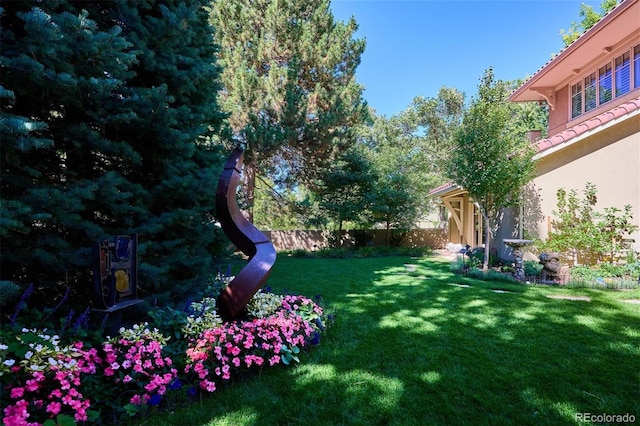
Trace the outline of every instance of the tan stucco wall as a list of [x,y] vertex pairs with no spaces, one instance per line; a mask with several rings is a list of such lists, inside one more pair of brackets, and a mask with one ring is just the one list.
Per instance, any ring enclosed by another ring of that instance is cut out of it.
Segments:
[[[598,201],[595,210],[603,212],[605,207],[616,207],[621,209],[627,204],[632,205],[635,226],[640,224],[640,114],[610,128],[597,132],[592,136],[576,142],[572,145],[539,159],[537,163],[537,176],[532,183],[539,195],[537,200],[531,199],[527,206],[526,214],[530,230],[537,232],[539,237],[546,238],[553,210],[557,210],[557,199],[556,192],[559,188],[576,189],[581,198],[587,181],[596,185]],[[636,241],[635,249],[640,251],[640,235],[637,231],[633,237]],[[537,225],[535,230],[530,228],[533,223]]]

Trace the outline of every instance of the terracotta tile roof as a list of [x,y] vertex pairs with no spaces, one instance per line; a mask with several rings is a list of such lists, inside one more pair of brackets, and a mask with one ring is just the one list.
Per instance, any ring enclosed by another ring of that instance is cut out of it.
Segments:
[[428,195],[431,196],[444,190],[452,189],[458,187],[458,185],[451,181],[448,182],[443,184],[429,191]]
[[563,54],[571,48],[578,45],[585,40],[593,30],[597,29],[599,23],[609,16],[614,15],[626,0],[620,0],[617,5],[605,14],[591,27],[580,35],[568,45],[564,46],[559,52],[552,54],[551,58],[530,76],[523,81],[521,85],[512,92],[510,96],[514,95],[517,92],[531,80],[544,70],[547,66],[554,62],[561,54]]
[[[640,97],[637,97],[615,107],[563,131],[563,132],[556,134],[549,138],[538,140],[535,144],[536,151],[540,153],[556,146],[566,143],[579,136],[603,126],[615,120],[628,115],[635,111],[640,114]],[[450,181],[430,190],[428,194],[430,196],[438,195],[460,188],[456,183]]]
[[579,136],[603,126],[612,121],[628,115],[634,111],[640,110],[640,97],[639,97],[626,102],[600,114],[548,138],[537,141],[535,146],[538,153],[567,142]]

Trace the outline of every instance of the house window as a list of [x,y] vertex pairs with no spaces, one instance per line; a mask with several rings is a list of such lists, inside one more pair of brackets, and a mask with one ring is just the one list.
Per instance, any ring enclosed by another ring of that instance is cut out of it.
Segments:
[[636,88],[640,88],[640,45],[638,45],[634,47],[634,87]]
[[584,93],[585,91],[584,100],[585,98],[584,104],[584,108],[585,112],[594,109],[596,106],[596,76],[595,72],[587,76],[584,80]]
[[598,73],[599,77],[599,106],[611,100],[612,98],[612,67],[610,63],[609,63],[599,69]]
[[572,111],[571,115],[573,119],[581,114],[582,114],[582,86],[581,82],[579,82],[571,87],[571,105]]
[[640,88],[640,43],[601,66],[570,86],[570,96],[571,118],[572,119],[605,104],[613,99],[624,95]]
[[615,93],[616,97],[628,93],[630,90],[630,52],[626,52],[620,56],[615,59],[615,86],[616,90]]

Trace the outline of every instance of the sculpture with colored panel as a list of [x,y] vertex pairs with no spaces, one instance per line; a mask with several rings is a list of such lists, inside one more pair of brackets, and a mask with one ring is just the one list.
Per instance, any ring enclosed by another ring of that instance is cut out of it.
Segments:
[[118,235],[112,241],[106,240],[94,243],[92,248],[93,264],[93,277],[91,291],[94,306],[97,310],[114,311],[141,302],[137,297],[137,234],[130,235]]

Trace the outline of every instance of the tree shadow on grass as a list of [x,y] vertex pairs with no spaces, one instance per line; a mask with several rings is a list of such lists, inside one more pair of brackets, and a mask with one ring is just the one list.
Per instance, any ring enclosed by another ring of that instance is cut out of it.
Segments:
[[[302,364],[290,369],[266,369],[262,378],[235,385],[211,396],[211,401],[192,411],[192,424],[242,424],[251,425],[290,424],[323,425],[524,424],[575,424],[576,413],[632,414],[640,419],[640,312],[597,292],[590,292],[591,302],[551,299],[547,295],[565,290],[552,288],[490,283],[453,275],[447,263],[430,259],[414,261],[417,270],[408,273],[404,265],[407,259],[391,258],[382,260],[351,260],[343,264],[310,260],[283,265],[282,271],[274,270],[273,284],[303,294],[320,293],[337,312],[337,320],[319,346],[304,354]],[[508,292],[493,292],[496,287]],[[345,271],[340,265],[352,265]]]
[[[447,264],[427,262],[422,269],[403,277],[399,266],[377,271],[375,280],[359,294],[351,293],[348,307],[340,308],[342,326],[323,354],[329,356],[325,363],[338,368],[336,384],[332,390],[342,394],[341,403],[350,416],[367,420],[376,418],[375,424],[401,424],[405,422],[440,424],[553,424],[574,423],[576,413],[631,413],[640,418],[640,316],[605,298],[594,298],[591,302],[548,299],[545,294],[556,290],[550,288],[500,284],[500,289],[511,288],[510,292],[494,293],[495,283],[470,280],[450,275]],[[377,377],[382,383],[394,379],[398,385],[380,388],[379,383],[369,385],[368,397],[362,398],[356,393],[341,390],[340,382],[358,371],[365,377]],[[307,382],[305,365],[297,370],[301,376],[297,381]],[[379,399],[396,401],[395,405],[376,404]],[[302,395],[318,385],[311,381]]]

